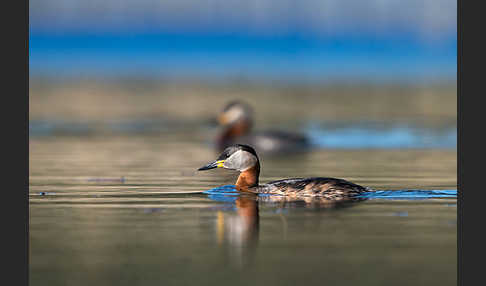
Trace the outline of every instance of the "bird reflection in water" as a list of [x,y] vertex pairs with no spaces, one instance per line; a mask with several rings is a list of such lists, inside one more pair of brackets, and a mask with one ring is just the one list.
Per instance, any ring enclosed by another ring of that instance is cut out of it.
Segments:
[[219,211],[217,221],[218,243],[221,246],[229,246],[229,254],[232,262],[236,263],[237,267],[242,267],[248,265],[253,259],[258,242],[259,230],[259,211],[258,207],[257,196],[253,194],[245,195],[247,194],[238,197],[235,202],[236,212],[226,213]]
[[252,264],[257,250],[259,238],[259,204],[263,204],[271,208],[275,207],[282,220],[284,239],[286,235],[287,224],[286,219],[280,210],[285,209],[305,208],[316,211],[335,210],[353,206],[366,199],[362,198],[354,198],[343,201],[334,201],[325,199],[281,196],[260,196],[253,194],[239,194],[234,201],[235,212],[228,212],[218,211],[217,216],[217,231],[218,245],[227,249],[230,257],[231,263],[239,268],[247,267]]

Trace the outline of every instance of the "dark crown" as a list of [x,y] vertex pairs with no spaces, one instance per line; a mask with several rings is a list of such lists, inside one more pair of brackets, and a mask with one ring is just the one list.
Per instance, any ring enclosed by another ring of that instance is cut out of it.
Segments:
[[252,154],[256,157],[258,158],[258,157],[255,150],[250,146],[242,144],[236,144],[231,146],[230,146],[225,149],[218,158],[218,160],[224,160],[231,156],[231,155],[240,150],[248,152]]
[[235,100],[230,102],[223,108],[223,112],[225,112],[236,106],[240,106],[248,112],[251,112],[252,110],[250,106],[246,103],[238,100]]

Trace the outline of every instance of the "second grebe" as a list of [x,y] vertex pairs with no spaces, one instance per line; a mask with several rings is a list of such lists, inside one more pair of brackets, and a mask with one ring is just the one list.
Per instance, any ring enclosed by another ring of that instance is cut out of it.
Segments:
[[236,143],[240,143],[254,146],[261,152],[266,154],[271,153],[279,153],[293,151],[303,151],[311,146],[309,139],[305,136],[301,134],[288,132],[277,130],[270,130],[258,132],[251,132],[253,125],[253,109],[247,104],[240,101],[232,101],[226,105],[220,114],[218,120],[221,126],[222,130],[218,136],[216,142],[217,147],[221,151],[227,147]]
[[342,179],[321,177],[303,178],[296,178],[273,181],[266,184],[259,185],[260,164],[258,157],[254,149],[248,145],[236,144],[225,149],[215,162],[214,161],[198,169],[200,171],[218,168],[222,168],[239,171],[240,173],[235,186],[238,191],[254,193],[259,193],[276,194],[290,196],[319,197],[330,200],[342,200],[359,195],[363,193],[372,190]]

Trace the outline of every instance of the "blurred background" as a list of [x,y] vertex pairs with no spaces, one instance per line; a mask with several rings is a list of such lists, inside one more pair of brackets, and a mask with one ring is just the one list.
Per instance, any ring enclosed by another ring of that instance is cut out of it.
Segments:
[[59,76],[77,76],[84,75],[193,77],[209,79],[270,79],[286,81],[356,80],[375,80],[425,82],[432,80],[455,79],[456,65],[456,1],[413,0],[405,2],[394,0],[384,1],[380,0],[310,1],[275,0],[255,1],[157,1],[153,0],[131,1],[115,1],[35,0],[30,4],[31,42],[31,74],[47,74]]
[[[266,0],[262,1],[181,1],[129,0],[119,1],[31,0],[30,5],[30,136],[58,133],[133,132],[149,133],[201,123],[218,112],[231,99],[245,99],[256,109],[256,126],[277,125],[283,128],[297,128],[313,135],[316,142],[327,147],[345,146],[350,138],[357,138],[356,129],[332,133],[336,126],[349,123],[369,126],[364,132],[394,123],[398,129],[374,136],[398,139],[390,143],[394,147],[454,146],[456,110],[456,1],[413,0],[404,2],[396,0],[295,1]],[[431,125],[439,128],[424,131],[420,128]],[[319,133],[325,132],[334,139],[324,139]],[[444,132],[432,142],[440,129]]]

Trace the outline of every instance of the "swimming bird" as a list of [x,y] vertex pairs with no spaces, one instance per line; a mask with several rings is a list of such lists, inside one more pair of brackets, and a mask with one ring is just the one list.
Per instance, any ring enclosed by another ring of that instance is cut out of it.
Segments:
[[329,200],[344,200],[372,190],[367,188],[342,179],[322,177],[302,178],[293,178],[274,181],[264,184],[259,184],[260,162],[257,154],[254,149],[250,146],[242,144],[236,144],[226,148],[216,160],[198,169],[198,171],[202,171],[217,168],[221,168],[240,171],[235,187],[238,191],[262,194],[275,194],[287,196],[319,197]]
[[216,147],[221,151],[227,147],[238,143],[250,145],[255,147],[261,152],[266,154],[273,153],[278,153],[298,151],[302,151],[312,146],[310,140],[305,136],[301,134],[288,132],[277,130],[269,130],[258,132],[252,132],[253,122],[253,109],[247,104],[241,101],[232,101],[225,106],[218,117],[219,123],[222,129],[216,140]]

